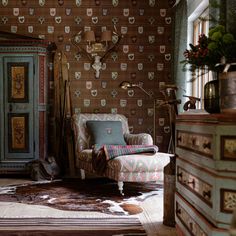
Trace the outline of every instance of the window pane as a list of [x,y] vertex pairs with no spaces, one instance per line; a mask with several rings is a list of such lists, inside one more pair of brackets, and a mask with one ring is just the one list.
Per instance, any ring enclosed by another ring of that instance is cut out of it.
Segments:
[[[205,83],[206,83],[212,79],[211,73],[209,73],[208,68],[204,67],[195,71],[195,74],[191,75],[196,79],[193,81],[192,86],[193,96],[201,98],[201,103],[196,103],[196,107],[200,109],[203,109],[204,105],[204,100],[203,102],[204,94],[204,87]],[[193,44],[197,46],[198,42],[199,35],[203,34],[207,35],[209,30],[209,21],[207,20],[209,17],[209,10],[208,8],[194,21],[193,22]]]

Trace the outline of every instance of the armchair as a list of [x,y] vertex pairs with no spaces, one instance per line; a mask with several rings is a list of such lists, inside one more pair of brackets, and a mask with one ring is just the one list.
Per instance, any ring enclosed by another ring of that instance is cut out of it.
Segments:
[[[108,161],[106,169],[102,176],[118,181],[118,188],[123,195],[123,182],[143,182],[163,180],[163,172],[164,168],[169,162],[170,154],[158,152],[152,155],[144,153],[140,154],[124,155],[120,156]],[[75,160],[76,169],[80,169],[81,178],[85,180],[85,173],[95,173],[92,164],[92,148],[90,144],[90,140],[91,138],[87,128],[86,122],[91,120],[104,121],[120,121],[122,125],[122,129],[125,141],[126,141],[127,145],[152,145],[153,141],[151,135],[143,133],[141,134],[130,134],[127,119],[124,115],[118,114],[105,114],[83,113],[73,115],[72,120],[72,124],[75,141],[75,152],[76,162]]]

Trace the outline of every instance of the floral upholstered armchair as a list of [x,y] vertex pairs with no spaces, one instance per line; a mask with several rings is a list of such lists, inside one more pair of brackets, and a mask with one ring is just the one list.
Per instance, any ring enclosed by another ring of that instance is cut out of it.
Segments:
[[[108,114],[80,113],[73,116],[72,122],[75,141],[76,168],[80,170],[82,180],[85,178],[85,173],[95,173],[92,163],[92,154],[93,150],[91,144],[91,135],[87,127],[88,121],[120,121],[122,128],[122,134],[127,145],[152,145],[153,141],[151,135],[143,133],[141,134],[130,134],[127,119],[126,117],[120,114]],[[170,154],[158,152],[154,154],[146,153],[142,153],[127,155],[122,155],[108,161],[106,168],[102,176],[112,179],[117,181],[119,190],[123,195],[123,182],[143,182],[163,180],[163,169],[169,162]]]

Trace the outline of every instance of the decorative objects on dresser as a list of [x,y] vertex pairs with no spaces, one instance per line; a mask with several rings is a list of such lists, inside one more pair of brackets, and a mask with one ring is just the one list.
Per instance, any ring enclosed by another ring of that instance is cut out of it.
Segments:
[[223,71],[218,73],[217,74],[217,79],[215,79],[206,83],[204,87],[204,108],[207,112],[212,113],[236,113],[236,72],[235,67],[236,63],[230,63],[225,65]]
[[207,112],[212,113],[236,113],[236,72],[235,67],[236,63],[229,63],[224,66],[224,70],[222,72],[218,73],[217,79],[215,79],[206,83],[204,87],[204,108]]
[[208,82],[207,82],[204,87],[204,108],[207,112],[212,113],[219,113],[220,111],[220,102],[219,85],[219,80],[213,80]]
[[219,76],[220,96],[220,108],[222,113],[236,113],[236,71],[235,69],[236,63],[232,63],[226,65],[224,70],[222,74],[221,72]]
[[184,110],[186,111],[190,109],[196,109],[196,104],[197,100],[199,102],[201,99],[197,97],[191,96],[183,95],[183,97],[188,97],[189,100],[186,102],[185,103],[183,107]]
[[236,207],[236,118],[232,115],[221,114],[201,115],[182,114],[177,117],[176,124],[176,152],[177,156],[176,165],[176,216],[177,230],[179,235],[213,236],[226,236],[230,227],[233,211]]
[[[235,64],[236,58],[236,44],[235,33],[228,32],[225,26],[219,24],[211,28],[210,28],[208,36],[204,34],[199,35],[198,43],[195,45],[189,43],[190,49],[185,50],[184,54],[185,60],[181,61],[183,65],[183,70],[190,70],[192,73],[192,82],[196,79],[202,79],[204,82],[207,74],[209,78],[214,80],[207,83],[204,88],[204,108],[207,112],[211,113],[230,112],[234,112],[236,105],[235,91],[234,86],[235,82],[230,74],[234,72],[228,72],[228,69],[231,64]],[[232,88],[230,90],[228,84],[230,84]],[[225,79],[231,77],[229,81]]]

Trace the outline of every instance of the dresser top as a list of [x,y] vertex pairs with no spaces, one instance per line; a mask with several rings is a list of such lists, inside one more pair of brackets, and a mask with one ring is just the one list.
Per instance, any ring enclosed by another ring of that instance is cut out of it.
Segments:
[[225,124],[225,123],[233,125],[235,124],[236,126],[236,112],[235,114],[231,113],[232,114],[225,114],[221,113],[217,114],[196,114],[184,113],[180,113],[176,118],[176,122],[187,122],[202,123],[206,123],[221,124]]

